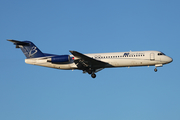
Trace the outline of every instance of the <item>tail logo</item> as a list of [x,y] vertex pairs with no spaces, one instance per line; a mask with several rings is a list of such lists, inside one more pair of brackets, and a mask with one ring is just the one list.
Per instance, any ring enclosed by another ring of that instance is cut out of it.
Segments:
[[29,54],[30,58],[31,57],[38,52],[37,49],[37,47],[33,46],[30,51]]

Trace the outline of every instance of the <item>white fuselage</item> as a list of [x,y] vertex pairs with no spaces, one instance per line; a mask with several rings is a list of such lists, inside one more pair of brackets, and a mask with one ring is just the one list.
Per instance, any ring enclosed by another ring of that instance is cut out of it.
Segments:
[[[107,53],[103,53],[89,54],[85,54],[85,55],[97,60],[108,63],[110,64],[106,66],[102,66],[102,68],[115,67],[123,67],[140,66],[150,66],[155,65],[156,67],[163,66],[163,64],[166,64],[172,62],[172,58],[169,57],[163,54],[159,54],[162,52],[156,51],[137,51],[133,52],[131,51],[129,52],[125,52]],[[68,69],[66,70],[73,69],[78,69],[77,65],[72,60],[69,62],[68,63],[56,64],[48,62],[46,61],[50,58],[44,57],[40,57],[42,58],[37,58],[25,59],[25,61],[27,64],[31,64],[41,66],[53,68],[60,69]],[[75,60],[80,59],[76,57],[73,59]],[[72,57],[74,57],[73,55],[69,55]]]

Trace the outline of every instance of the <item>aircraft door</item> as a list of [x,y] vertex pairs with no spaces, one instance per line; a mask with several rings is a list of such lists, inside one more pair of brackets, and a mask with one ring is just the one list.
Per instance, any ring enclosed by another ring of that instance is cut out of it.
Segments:
[[154,53],[150,53],[150,59],[151,61],[155,60],[155,54]]

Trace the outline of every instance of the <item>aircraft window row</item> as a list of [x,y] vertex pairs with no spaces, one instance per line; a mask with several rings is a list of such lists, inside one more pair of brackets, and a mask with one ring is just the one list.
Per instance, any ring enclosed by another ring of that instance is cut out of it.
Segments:
[[161,52],[162,53],[158,53],[158,55],[165,55],[165,54]]
[[141,57],[146,55],[142,54],[144,55],[140,54],[142,55],[134,55],[122,56],[125,57]]
[[114,58],[127,57],[141,57],[146,55],[142,54],[140,55],[129,55],[125,56],[127,55],[121,56],[99,56],[93,58],[97,59],[110,58]]

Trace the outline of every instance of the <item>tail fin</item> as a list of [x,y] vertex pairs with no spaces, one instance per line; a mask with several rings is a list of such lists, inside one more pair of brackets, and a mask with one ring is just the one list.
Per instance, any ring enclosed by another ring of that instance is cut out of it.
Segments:
[[32,42],[28,41],[23,41],[11,40],[7,40],[14,43],[15,46],[16,44],[16,48],[21,48],[22,51],[26,57],[27,58],[31,58],[44,57],[45,56]]

